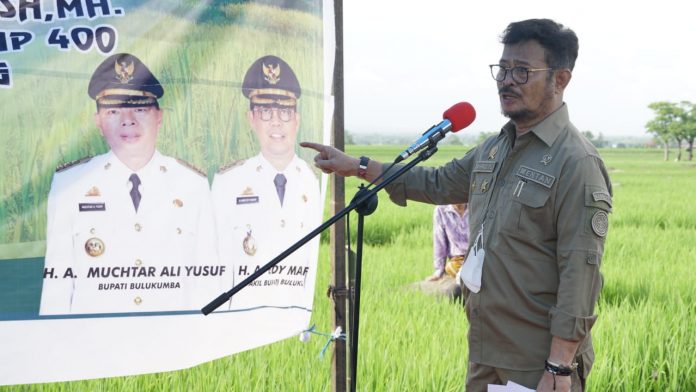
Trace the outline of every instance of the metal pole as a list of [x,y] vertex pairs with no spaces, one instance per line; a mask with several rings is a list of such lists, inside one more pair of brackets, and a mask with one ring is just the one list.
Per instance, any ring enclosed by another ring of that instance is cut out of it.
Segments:
[[357,244],[357,255],[355,267],[355,279],[353,296],[353,310],[350,329],[349,333],[350,345],[350,391],[355,392],[357,384],[358,353],[359,343],[359,321],[360,299],[361,277],[362,264],[364,217],[363,213],[358,215]]

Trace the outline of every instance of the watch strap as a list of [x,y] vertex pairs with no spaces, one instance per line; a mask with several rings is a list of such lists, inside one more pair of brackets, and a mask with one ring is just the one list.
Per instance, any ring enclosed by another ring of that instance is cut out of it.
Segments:
[[365,156],[361,156],[359,160],[359,164],[357,176],[360,178],[365,179],[365,178],[367,174],[367,169],[369,161],[369,158]]
[[577,362],[573,363],[569,366],[566,366],[559,364],[554,363],[547,360],[545,362],[545,370],[550,373],[560,376],[570,376],[576,371],[578,364]]

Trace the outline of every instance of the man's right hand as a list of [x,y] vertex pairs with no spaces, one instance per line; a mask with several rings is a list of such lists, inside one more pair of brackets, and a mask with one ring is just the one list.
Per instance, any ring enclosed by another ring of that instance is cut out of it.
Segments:
[[359,165],[359,159],[350,156],[333,147],[316,143],[308,142],[301,142],[300,146],[316,150],[318,153],[314,158],[315,166],[327,174],[335,173],[344,177],[357,176]]

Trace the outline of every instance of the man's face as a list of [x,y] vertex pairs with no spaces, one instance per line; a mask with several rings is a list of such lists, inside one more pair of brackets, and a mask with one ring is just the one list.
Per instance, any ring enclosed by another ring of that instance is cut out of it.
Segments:
[[146,107],[124,108],[100,108],[95,115],[95,122],[113,152],[120,157],[126,157],[148,158],[154,153],[157,136],[162,120],[162,112],[154,106]]
[[[519,128],[533,126],[554,111],[562,100],[562,96],[555,93],[556,88],[555,83],[554,70],[546,71],[529,72],[527,82],[523,84],[514,81],[509,70],[504,80],[497,83],[502,113],[513,121]],[[550,68],[545,60],[545,50],[536,40],[530,40],[519,44],[505,45],[499,64],[507,69],[519,66],[535,69]]]
[[294,107],[282,107],[255,105],[248,113],[248,119],[255,132],[263,155],[270,160],[282,160],[286,162],[290,161],[294,155],[297,133],[299,128],[300,120],[299,116]]

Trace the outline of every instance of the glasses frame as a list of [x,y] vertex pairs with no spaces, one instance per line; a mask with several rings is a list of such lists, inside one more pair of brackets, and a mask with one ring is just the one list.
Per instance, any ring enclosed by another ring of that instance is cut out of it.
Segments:
[[[269,106],[256,106],[252,109],[253,115],[261,120],[261,121],[268,122],[272,120],[274,115],[283,122],[288,122],[294,119],[296,111],[296,108],[267,107]],[[264,113],[269,113],[265,116]],[[288,113],[284,114],[281,113]]]
[[[550,68],[532,68],[524,66],[506,67],[499,64],[489,64],[491,75],[495,81],[500,82],[504,81],[507,76],[509,70],[513,81],[519,84],[526,84],[529,80],[529,73],[544,71],[549,71],[556,70],[556,68],[548,67]],[[526,71],[526,76],[524,80],[519,80],[515,75],[515,69],[521,69]],[[496,77],[496,74],[500,74],[503,69],[504,71],[501,78]],[[498,72],[494,72],[494,66],[499,68]]]

